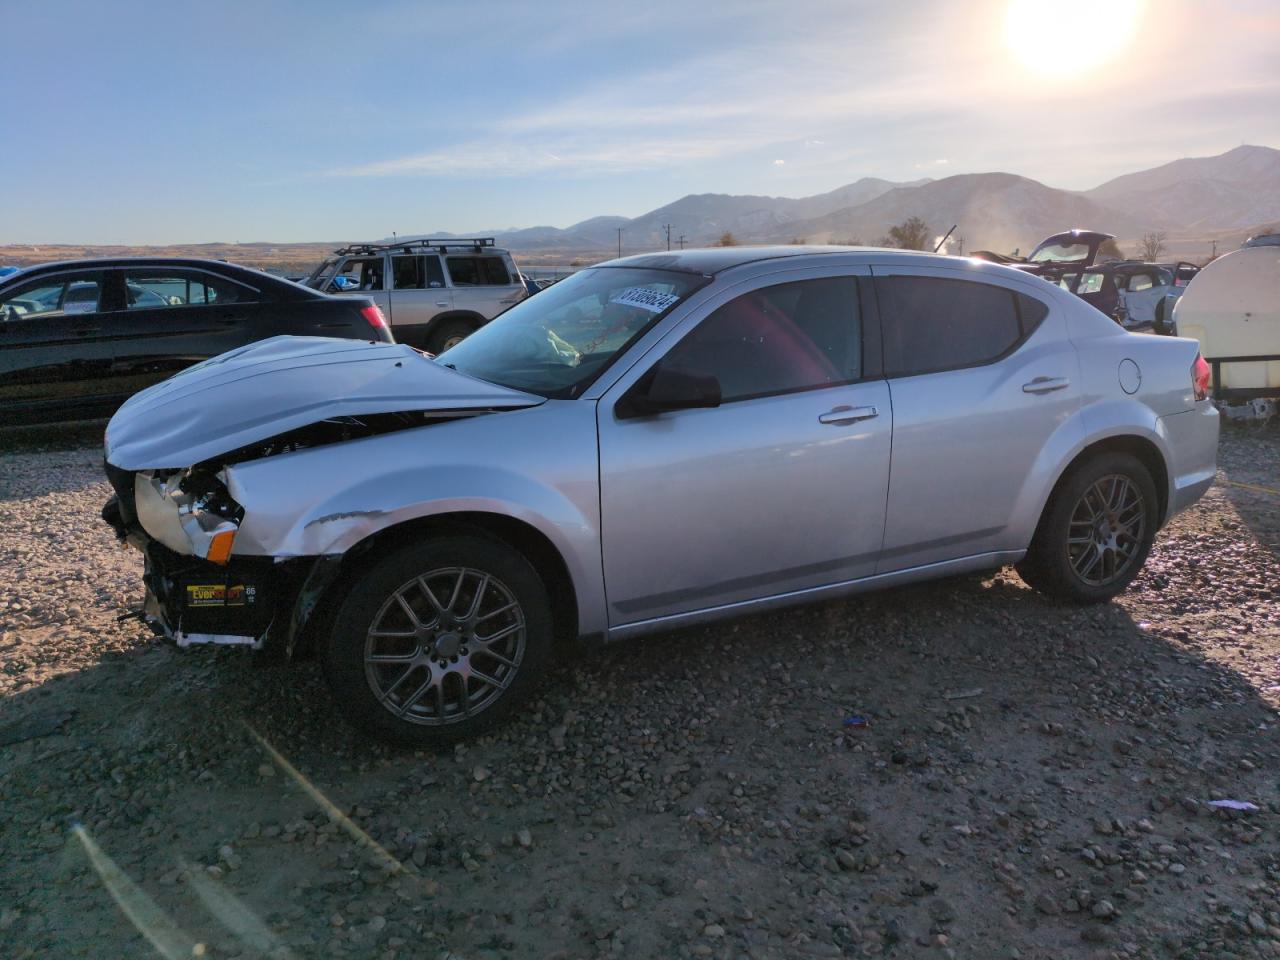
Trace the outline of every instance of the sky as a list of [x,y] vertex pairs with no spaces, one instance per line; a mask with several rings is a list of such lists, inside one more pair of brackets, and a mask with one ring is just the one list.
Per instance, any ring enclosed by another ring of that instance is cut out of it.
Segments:
[[572,223],[596,215],[636,216],[693,192],[807,196],[871,175],[899,181],[985,171],[1014,172],[1063,189],[1087,189],[1112,177],[1182,157],[1214,155],[1246,142],[1280,147],[1280,3],[1275,0],[1075,0],[1066,8],[1040,0],[819,0],[614,3],[394,0],[275,2],[0,0],[3,58],[0,243],[156,243],[359,240],[443,230],[470,231]]

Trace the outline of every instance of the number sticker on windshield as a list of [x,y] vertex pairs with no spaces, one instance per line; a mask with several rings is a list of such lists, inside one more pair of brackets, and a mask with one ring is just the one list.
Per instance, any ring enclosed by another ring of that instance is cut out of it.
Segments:
[[642,287],[630,287],[610,297],[610,302],[626,306],[636,307],[655,313],[660,313],[668,308],[680,299],[679,295],[665,293]]

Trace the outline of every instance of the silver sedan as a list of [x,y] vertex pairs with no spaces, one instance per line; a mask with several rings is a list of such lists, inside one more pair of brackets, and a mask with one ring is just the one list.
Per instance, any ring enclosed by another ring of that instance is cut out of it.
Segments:
[[1129,334],[1089,305],[1036,277],[988,263],[902,251],[794,247],[703,250],[629,257],[584,270],[523,302],[436,359],[400,345],[281,337],[218,356],[132,398],[107,428],[107,472],[117,492],[103,516],[146,555],[147,619],[177,644],[237,643],[279,656],[319,655],[338,707],[377,734],[404,742],[436,742],[476,733],[509,714],[556,651],[553,636],[615,641],[687,624],[1012,563],[1035,589],[1073,602],[1102,603],[1124,589],[1142,566],[1159,527],[1205,492],[1214,477],[1219,416],[1206,398],[1208,371],[1194,341]]

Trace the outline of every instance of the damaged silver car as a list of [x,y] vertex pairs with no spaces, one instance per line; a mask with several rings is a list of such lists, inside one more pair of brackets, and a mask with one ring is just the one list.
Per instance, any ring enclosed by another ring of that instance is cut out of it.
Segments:
[[1130,335],[1069,293],[1009,267],[919,253],[794,246],[693,251],[630,257],[582,271],[516,306],[436,359],[403,345],[308,338],[272,338],[201,363],[130,399],[109,423],[106,472],[116,492],[103,517],[145,555],[146,620],[178,644],[239,644],[278,658],[317,655],[339,708],[380,736],[411,743],[440,742],[484,730],[515,708],[542,666],[572,648],[552,646],[555,637],[613,641],[701,621],[1012,563],[1034,588],[1076,602],[1104,602],[1124,588],[1142,565],[1159,526],[1202,494],[1214,477],[1218,416],[1206,397],[1208,371],[1193,341]]

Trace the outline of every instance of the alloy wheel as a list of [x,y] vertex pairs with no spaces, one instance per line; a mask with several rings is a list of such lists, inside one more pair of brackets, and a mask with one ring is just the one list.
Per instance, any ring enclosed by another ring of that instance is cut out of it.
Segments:
[[1141,490],[1130,478],[1119,474],[1110,474],[1099,479],[1089,487],[1077,503],[1070,517],[1067,544],[1068,559],[1074,572],[1083,582],[1092,586],[1107,586],[1124,575],[1141,549],[1146,523],[1146,505]]
[[527,635],[524,611],[510,589],[501,580],[482,570],[466,567],[451,567],[432,570],[401,585],[379,608],[367,633],[364,651],[365,678],[380,704],[396,718],[421,725],[443,725],[475,717],[498,700],[515,679],[525,655]]

